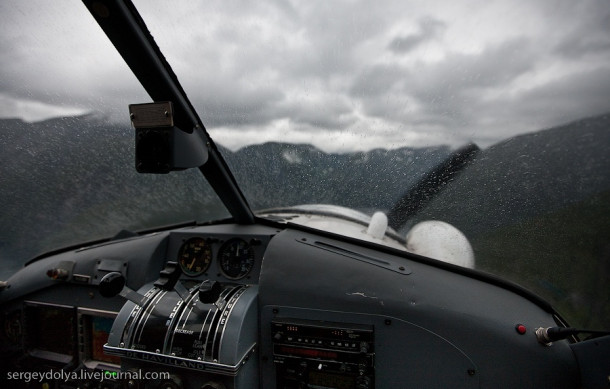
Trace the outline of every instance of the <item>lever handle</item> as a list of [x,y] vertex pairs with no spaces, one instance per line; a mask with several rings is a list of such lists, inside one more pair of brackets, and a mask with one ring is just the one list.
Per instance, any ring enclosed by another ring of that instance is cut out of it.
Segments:
[[119,295],[126,299],[131,301],[140,306],[142,306],[148,299],[143,295],[131,289],[125,285],[125,278],[120,272],[112,272],[107,274],[100,280],[99,287],[99,292],[103,297],[110,298]]
[[201,303],[207,304],[211,304],[215,303],[218,299],[222,291],[222,285],[217,281],[213,281],[207,280],[202,282],[199,288],[199,299]]
[[179,278],[182,273],[181,269],[177,262],[173,261],[168,261],[166,264],[164,269],[160,271],[160,275],[159,280],[155,281],[154,285],[159,288],[166,291],[170,291],[174,289]]

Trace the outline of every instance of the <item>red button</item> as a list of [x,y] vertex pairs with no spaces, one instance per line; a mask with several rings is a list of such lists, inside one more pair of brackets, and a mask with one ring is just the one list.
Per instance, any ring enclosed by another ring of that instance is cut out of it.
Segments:
[[525,326],[521,324],[517,324],[515,328],[516,328],[516,330],[519,334],[523,335],[525,334],[527,330]]

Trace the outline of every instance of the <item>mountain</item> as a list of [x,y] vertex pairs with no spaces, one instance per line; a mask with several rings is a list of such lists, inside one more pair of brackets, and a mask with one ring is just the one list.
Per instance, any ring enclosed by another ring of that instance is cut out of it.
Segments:
[[533,216],[548,213],[585,200],[598,193],[610,190],[610,154],[608,150],[610,143],[610,113],[596,117],[585,119],[561,126],[515,137],[499,143],[483,151],[471,165],[418,215],[415,221],[433,218],[440,218],[457,226],[470,237],[505,225],[517,223]]
[[[449,222],[464,232],[473,244],[478,268],[516,280],[560,305],[563,311],[579,318],[579,322],[597,325],[590,317],[610,318],[610,291],[590,277],[601,272],[609,279],[610,193],[610,113],[512,138],[484,150],[438,195],[403,228],[403,233],[416,221],[434,219]],[[90,115],[28,123],[13,119],[0,120],[0,242],[1,280],[14,271],[28,259],[42,251],[95,238],[112,236],[122,229],[136,229],[194,219],[202,221],[227,217],[228,213],[196,169],[163,175],[140,175],[135,172],[133,130]],[[452,150],[448,147],[406,148],[337,154],[327,153],[307,144],[266,143],[244,147],[234,152],[218,146],[253,209],[259,209],[308,203],[330,203],[369,212],[388,209],[429,170],[447,157]],[[602,301],[588,311],[574,308],[584,301]]]
[[[3,277],[13,272],[28,259],[43,251],[66,245],[114,235],[122,229],[136,229],[194,219],[203,221],[230,216],[196,169],[163,175],[142,175],[135,172],[133,129],[118,125],[108,124],[100,117],[82,116],[55,119],[34,123],[28,123],[15,119],[0,120],[0,226],[0,260],[3,264]],[[346,154],[327,154],[309,145],[268,143],[244,148],[234,153],[219,146],[254,209],[313,202],[334,203],[356,208],[386,208],[399,195],[400,191],[450,151],[446,146],[421,149],[378,150]],[[386,188],[379,195],[375,188]]]
[[607,284],[610,274],[610,156],[610,114],[581,120],[566,125],[516,137],[497,144],[483,151],[478,158],[420,212],[412,222],[433,219],[449,222],[465,233],[473,246],[478,268],[517,282],[549,300],[571,322],[587,328],[610,328],[610,289]]
[[[449,154],[450,150],[447,146],[420,148],[402,148],[391,150],[376,149],[371,151],[340,154],[328,154],[310,145],[277,143],[267,143],[243,148],[234,153],[223,150],[223,154],[254,209],[259,209],[307,203],[334,204],[364,210],[384,210],[389,208],[400,196],[404,190],[412,185],[427,171]],[[261,177],[269,177],[262,184]]]
[[14,120],[0,120],[0,127],[0,223],[0,261],[13,271],[28,259],[42,252],[62,246],[115,235],[122,229],[136,229],[186,220],[226,217],[228,213],[222,209],[216,196],[197,171],[185,171],[163,176],[137,174],[134,167],[134,143],[132,129],[110,124],[96,118],[84,116],[50,120],[37,123],[26,123]]

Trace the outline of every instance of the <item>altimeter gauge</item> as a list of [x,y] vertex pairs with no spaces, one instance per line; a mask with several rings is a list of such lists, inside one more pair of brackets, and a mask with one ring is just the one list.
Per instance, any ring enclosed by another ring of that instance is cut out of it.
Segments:
[[205,239],[196,237],[189,239],[183,243],[179,250],[178,259],[180,266],[184,274],[188,276],[196,276],[202,274],[209,268],[212,258],[212,251],[210,246]]
[[219,250],[218,257],[222,273],[228,278],[233,279],[240,279],[244,277],[252,270],[255,260],[254,252],[249,243],[242,239],[238,238],[234,238],[224,243]]

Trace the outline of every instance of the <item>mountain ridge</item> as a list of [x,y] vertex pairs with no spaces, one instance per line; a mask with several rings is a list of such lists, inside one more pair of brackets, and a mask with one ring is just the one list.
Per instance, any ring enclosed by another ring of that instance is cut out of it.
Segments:
[[[127,126],[106,123],[97,115],[84,115],[29,123],[16,119],[0,119],[0,161],[3,171],[0,177],[0,257],[17,258],[22,263],[42,250],[77,240],[114,235],[119,229],[145,227],[148,223],[165,224],[185,219],[209,220],[228,216],[220,207],[216,196],[196,171],[177,172],[164,176],[135,174],[133,130]],[[610,144],[610,113],[572,122],[565,125],[517,136],[489,147],[413,220],[440,219],[454,224],[470,237],[502,225],[514,223],[585,199],[593,193],[607,190],[610,186],[608,174],[610,163],[604,146]],[[452,151],[448,146],[413,148],[377,149],[347,153],[327,153],[311,145],[270,142],[247,146],[234,152],[217,145],[254,210],[307,203],[335,204],[370,212],[377,210],[387,211],[409,188]]]

